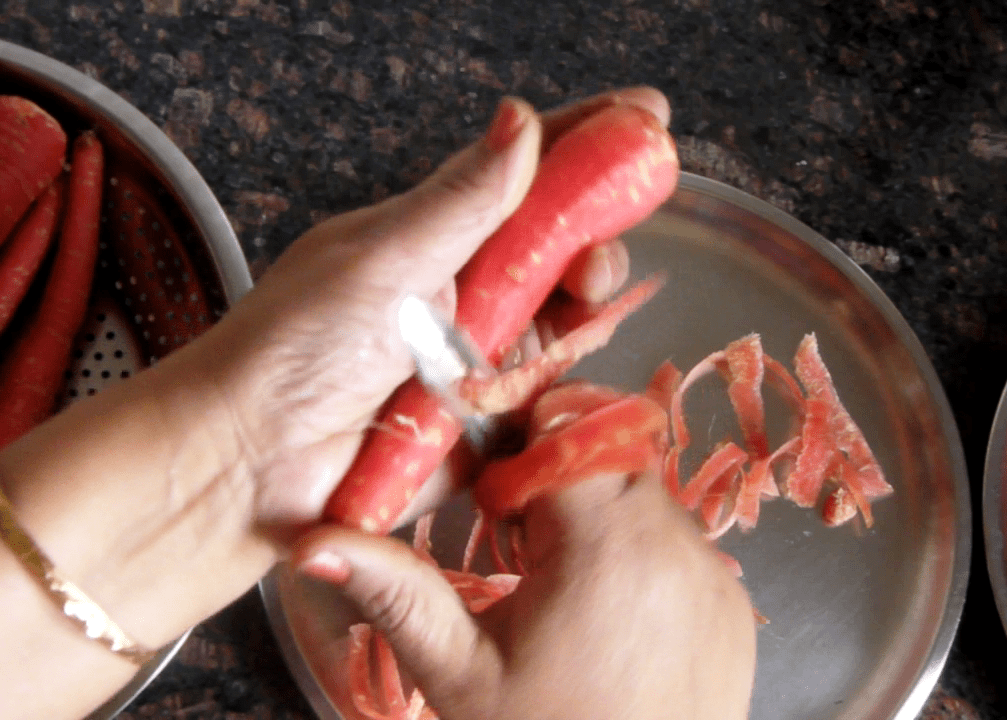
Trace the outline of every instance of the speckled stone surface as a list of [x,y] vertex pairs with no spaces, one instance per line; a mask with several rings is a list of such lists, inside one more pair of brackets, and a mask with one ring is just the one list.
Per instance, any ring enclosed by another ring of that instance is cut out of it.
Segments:
[[[732,184],[787,211],[835,242],[868,272],[903,313],[927,350],[949,395],[966,449],[976,509],[979,505],[983,456],[993,412],[1007,376],[1007,184],[1007,11],[999,0],[632,0],[541,2],[530,0],[370,0],[366,3],[259,0],[144,0],[140,2],[1,1],[0,37],[43,51],[103,81],[156,121],[191,158],[226,208],[255,273],[267,266],[297,234],[322,218],[408,188],[484,128],[501,94],[520,94],[542,108],[609,87],[647,83],[666,91],[674,105],[673,125],[685,169]],[[283,667],[256,596],[252,594],[197,629],[176,660],[124,714],[123,718],[308,718],[310,711]],[[993,604],[977,522],[972,577],[962,626],[939,686],[922,715],[929,719],[1007,718],[1004,636]]]

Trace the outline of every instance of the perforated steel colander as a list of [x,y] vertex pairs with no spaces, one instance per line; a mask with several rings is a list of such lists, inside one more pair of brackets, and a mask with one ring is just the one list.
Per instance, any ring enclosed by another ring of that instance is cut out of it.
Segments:
[[126,315],[109,297],[99,297],[93,302],[78,339],[72,362],[66,373],[66,386],[61,405],[67,405],[83,397],[93,395],[109,385],[129,377],[144,367],[143,356],[135,337],[135,326],[130,323]]
[[[91,307],[79,337],[61,401],[65,405],[125,379],[190,340],[209,326],[252,285],[244,256],[224,212],[199,173],[174,144],[145,116],[107,87],[57,61],[11,43],[0,41],[0,93],[22,95],[49,111],[72,136],[85,129],[94,129],[106,150],[107,179],[102,222],[102,243]],[[104,720],[117,714],[162,670],[184,641],[184,637],[163,650],[137,673],[133,680],[87,720]]]

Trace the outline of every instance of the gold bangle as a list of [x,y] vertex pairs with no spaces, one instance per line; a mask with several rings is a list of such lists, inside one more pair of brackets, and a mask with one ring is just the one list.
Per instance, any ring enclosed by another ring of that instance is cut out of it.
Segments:
[[80,629],[87,637],[100,643],[112,652],[140,666],[152,659],[158,653],[133,641],[101,608],[73,583],[60,575],[49,558],[19,524],[8,499],[0,491],[0,536],[46,593],[61,610],[65,617]]

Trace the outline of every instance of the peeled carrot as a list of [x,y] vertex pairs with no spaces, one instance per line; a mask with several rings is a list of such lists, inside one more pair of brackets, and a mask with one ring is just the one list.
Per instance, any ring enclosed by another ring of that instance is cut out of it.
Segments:
[[0,96],[0,243],[3,243],[34,200],[47,188],[60,172],[65,160],[67,137],[57,121],[31,101],[15,96]]
[[74,142],[66,210],[60,230],[57,253],[38,309],[17,341],[0,374],[0,447],[5,446],[44,420],[52,413],[76,335],[86,315],[98,252],[104,160],[102,147],[93,133],[84,133]]
[[[679,176],[679,165],[672,138],[651,113],[626,103],[608,106],[566,131],[545,153],[527,197],[502,227],[489,238],[458,275],[456,321],[494,364],[528,326],[573,259],[585,247],[614,237],[649,216],[673,191]],[[459,437],[460,426],[443,405],[414,378],[399,389],[367,437],[350,470],[327,504],[325,515],[329,519],[375,532],[388,532],[432,471],[446,456]],[[403,432],[386,432],[390,426]]]
[[62,184],[57,181],[51,185],[36,202],[24,221],[16,230],[0,255],[0,333],[6,328],[29,288],[44,258],[53,238],[62,202]]

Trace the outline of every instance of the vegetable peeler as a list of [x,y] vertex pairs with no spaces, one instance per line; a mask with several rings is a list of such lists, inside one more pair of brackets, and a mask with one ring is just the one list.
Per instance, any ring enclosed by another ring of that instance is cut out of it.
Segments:
[[480,351],[462,330],[456,327],[429,303],[412,294],[407,294],[399,307],[398,316],[399,331],[415,361],[419,378],[425,387],[445,401],[450,411],[462,422],[464,435],[472,448],[479,454],[485,454],[497,426],[495,417],[477,412],[460,397],[456,389],[458,382],[471,371],[493,372]]

